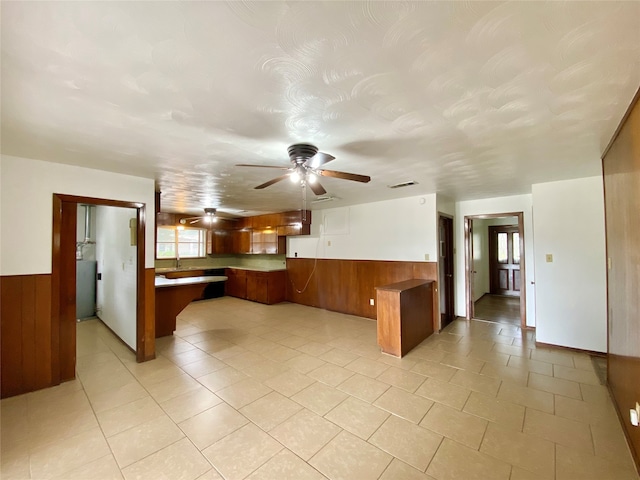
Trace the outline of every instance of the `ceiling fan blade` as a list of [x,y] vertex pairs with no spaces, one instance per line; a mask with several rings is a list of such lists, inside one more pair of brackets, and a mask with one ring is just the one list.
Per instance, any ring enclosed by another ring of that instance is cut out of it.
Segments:
[[262,189],[274,184],[287,178],[289,178],[289,174],[285,174],[285,175],[275,178],[269,181],[255,187],[255,189]]
[[200,219],[202,218],[199,218],[192,220],[188,223],[192,224],[196,223],[202,220]]
[[308,167],[315,169],[335,159],[333,156],[322,152],[317,152],[314,156],[307,160],[306,165]]
[[317,181],[313,183],[307,183],[316,196],[318,196],[323,195],[327,193],[326,191],[318,181]]
[[289,168],[290,167],[277,166],[269,165],[265,165],[245,164],[237,164],[234,166],[247,167],[251,167],[266,168],[277,169],[288,170]]
[[363,175],[349,173],[331,170],[318,170],[317,173],[324,176],[343,179],[361,182],[364,183],[368,183],[371,179],[371,177]]

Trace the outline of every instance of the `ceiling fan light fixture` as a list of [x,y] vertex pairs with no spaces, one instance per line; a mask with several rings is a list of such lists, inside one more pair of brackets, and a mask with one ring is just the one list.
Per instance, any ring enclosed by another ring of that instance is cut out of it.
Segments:
[[316,177],[315,173],[312,172],[307,175],[307,181],[309,184],[313,184],[316,183],[317,179],[317,175]]
[[301,181],[301,176],[297,169],[290,174],[290,179],[292,183],[297,183]]

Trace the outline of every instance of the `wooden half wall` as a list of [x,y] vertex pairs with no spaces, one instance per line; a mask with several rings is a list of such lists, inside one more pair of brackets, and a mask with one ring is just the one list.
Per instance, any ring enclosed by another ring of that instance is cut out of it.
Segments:
[[630,422],[629,412],[640,400],[640,174],[640,113],[639,90],[614,139],[603,156],[606,230],[608,265],[607,280],[608,312],[608,383],[636,463],[640,472],[640,427],[633,427]]
[[7,397],[53,385],[51,366],[52,362],[51,295],[51,274],[41,275],[0,276],[1,364],[2,397]]
[[[370,306],[370,299],[376,299],[376,287],[411,279],[421,279],[437,281],[437,262],[420,262],[330,259],[287,258],[287,300],[291,302],[373,319],[377,317],[377,306]],[[433,317],[435,323],[440,319],[437,289],[433,288]],[[434,325],[434,331],[439,331],[439,325]]]

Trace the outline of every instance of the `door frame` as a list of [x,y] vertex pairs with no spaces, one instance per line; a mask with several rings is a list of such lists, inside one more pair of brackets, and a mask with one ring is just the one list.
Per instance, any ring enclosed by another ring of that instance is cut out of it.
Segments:
[[[454,230],[455,221],[454,216],[439,212],[438,213],[438,250],[437,254],[438,276],[438,281],[440,284],[440,242],[442,241],[439,234],[440,232],[440,219],[444,218],[451,222],[450,223],[451,229],[449,237],[449,245],[450,249],[449,261],[451,269],[450,291],[448,296],[445,285],[439,285],[439,289],[444,289],[445,295],[445,302],[447,303],[451,313],[451,322],[456,318],[455,311],[455,277]],[[443,327],[442,322],[442,317],[441,308],[441,304],[438,312],[439,316],[438,321],[439,327],[438,331],[441,331]]]
[[505,213],[470,215],[464,217],[464,243],[465,265],[465,283],[466,309],[466,319],[472,319],[474,312],[474,305],[472,293],[472,286],[473,278],[471,273],[472,249],[471,227],[473,219],[487,219],[507,217],[517,217],[517,221],[519,236],[519,243],[521,263],[520,264],[521,277],[520,306],[521,328],[533,328],[526,325],[526,279],[525,256],[524,212],[507,212]]
[[52,352],[52,380],[54,385],[75,378],[76,353],[75,316],[76,300],[75,296],[76,282],[76,261],[75,257],[76,243],[77,205],[82,204],[128,208],[135,209],[137,222],[136,263],[137,282],[136,293],[136,361],[141,362],[155,358],[155,322],[152,298],[146,298],[149,280],[145,274],[145,251],[146,207],[143,203],[53,193],[52,264],[52,293],[51,330]]

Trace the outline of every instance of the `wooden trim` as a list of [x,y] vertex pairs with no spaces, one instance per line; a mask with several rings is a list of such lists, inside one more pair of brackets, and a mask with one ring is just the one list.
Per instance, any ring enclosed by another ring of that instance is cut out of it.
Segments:
[[625,113],[617,127],[611,139],[601,155],[601,159],[603,160],[609,152],[614,143],[617,139],[622,129],[626,123],[632,111],[636,105],[640,100],[640,87],[639,87]]
[[439,293],[438,288],[445,288],[445,299],[449,304],[446,308],[451,308],[451,320],[449,324],[453,322],[456,318],[455,311],[455,281],[456,277],[455,272],[455,218],[452,216],[438,211],[438,236],[437,267],[436,275],[438,279],[438,283],[440,283],[440,245],[439,243],[441,240],[439,236],[440,226],[440,217],[451,220],[450,244],[451,249],[450,254],[449,265],[451,269],[451,299],[446,299],[446,285],[438,285],[434,287],[437,304],[434,308],[435,313],[437,314],[433,321],[437,323],[436,333],[442,331],[442,319]]
[[54,198],[57,197],[63,202],[67,202],[79,204],[87,204],[105,206],[128,208],[137,209],[144,208],[146,204],[139,202],[133,202],[98,198],[54,193]]
[[526,322],[526,299],[527,279],[526,274],[524,217],[524,212],[507,212],[503,213],[470,215],[464,217],[464,237],[465,259],[465,284],[466,306],[466,318],[471,319],[474,313],[474,303],[471,292],[471,268],[470,261],[472,257],[472,245],[470,231],[472,220],[479,219],[488,219],[508,217],[517,217],[520,243],[521,259],[520,267],[522,284],[520,292],[520,302],[521,328],[528,329]]
[[[51,335],[52,355],[51,364],[53,385],[75,377],[75,354],[72,361],[68,358],[72,349],[69,342],[70,328],[64,336],[65,326],[65,318],[70,315],[69,308],[75,309],[75,296],[71,297],[69,293],[72,289],[75,293],[75,276],[65,272],[65,262],[72,262],[75,269],[75,211],[71,205],[77,209],[77,204],[84,204],[137,209],[137,244],[136,248],[137,284],[136,293],[137,297],[136,316],[136,360],[140,362],[155,358],[155,338],[153,334],[155,326],[154,311],[152,298],[155,294],[152,275],[145,269],[146,223],[146,205],[142,203],[53,193],[53,217],[52,240]],[[69,242],[65,237],[64,226],[69,220],[68,215],[73,215],[74,223],[72,249]],[[149,293],[147,284],[151,281],[153,293]],[[71,340],[75,352],[75,335]],[[152,273],[155,269],[149,269]],[[55,352],[66,352],[61,354]]]
[[52,385],[56,385],[60,383],[60,357],[59,353],[60,343],[60,309],[61,297],[60,299],[61,286],[60,259],[62,255],[61,250],[62,222],[62,198],[53,194],[52,256],[51,291],[51,377]]

